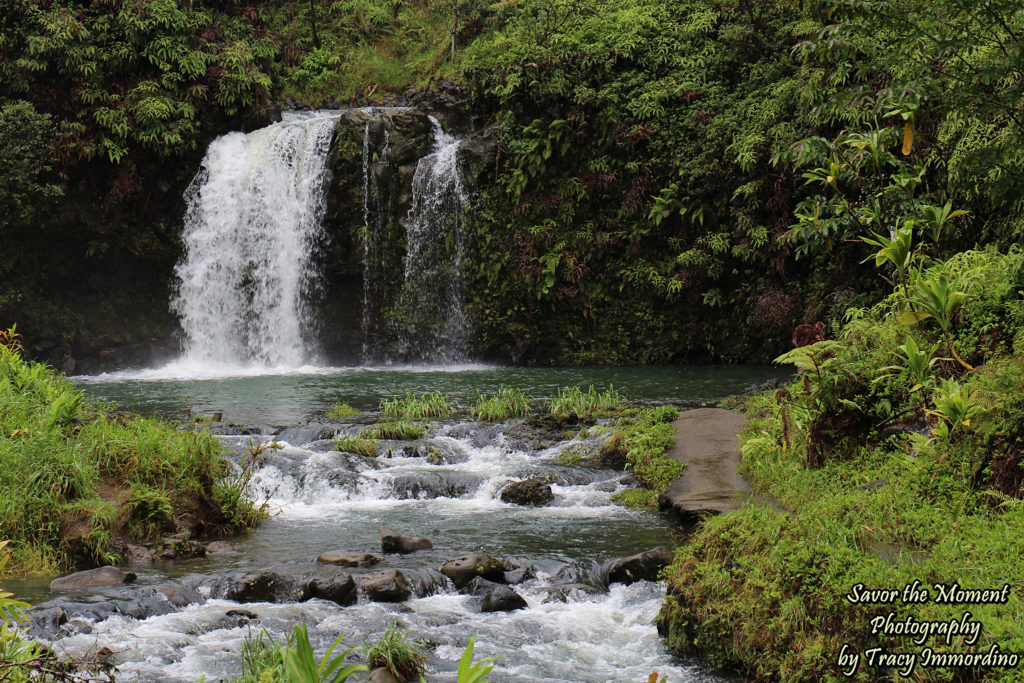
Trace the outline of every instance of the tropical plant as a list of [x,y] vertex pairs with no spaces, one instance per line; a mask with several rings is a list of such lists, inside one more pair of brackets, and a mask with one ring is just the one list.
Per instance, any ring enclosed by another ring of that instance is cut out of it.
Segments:
[[358,435],[360,439],[371,440],[413,440],[421,438],[426,435],[426,429],[423,425],[400,420],[398,421],[388,421],[360,430]]
[[592,384],[584,393],[578,386],[560,388],[550,400],[549,410],[552,414],[565,415],[572,414],[585,415],[608,411],[621,405],[625,400],[624,396],[614,389],[614,385],[609,385],[608,389],[599,393]]
[[454,412],[455,408],[448,397],[438,392],[428,393],[415,396],[409,391],[404,398],[386,399],[382,400],[380,406],[381,414],[388,417],[411,419],[446,418]]
[[318,663],[309,640],[308,631],[304,621],[295,627],[286,644],[280,647],[282,667],[288,683],[344,683],[355,673],[369,671],[368,666],[361,664],[345,664],[345,658],[356,648],[350,648],[332,657],[335,650],[345,638],[344,633],[335,640]]
[[476,663],[472,662],[474,654],[475,635],[470,637],[465,650],[460,658],[457,673],[457,679],[458,683],[485,683],[489,680],[487,676],[493,669],[497,658],[493,657],[488,657]]
[[524,417],[530,413],[530,401],[520,389],[501,385],[496,395],[488,396],[478,392],[476,401],[471,411],[471,415],[479,420],[490,421],[497,421],[514,417]]
[[973,370],[971,366],[958,355],[951,334],[955,315],[967,299],[966,294],[953,288],[947,275],[942,271],[929,278],[923,279],[918,283],[916,295],[912,300],[912,309],[898,317],[901,323],[907,325],[915,325],[929,318],[933,318],[938,324],[944,335],[948,349],[955,359],[966,369]]

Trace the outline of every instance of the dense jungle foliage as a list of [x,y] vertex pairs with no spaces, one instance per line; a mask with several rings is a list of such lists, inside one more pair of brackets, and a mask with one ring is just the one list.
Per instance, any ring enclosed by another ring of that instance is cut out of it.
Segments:
[[823,321],[832,330],[849,304],[867,304],[887,286],[867,263],[863,238],[909,226],[938,235],[937,255],[985,243],[1005,246],[1020,239],[1021,199],[1014,186],[1022,164],[1020,10],[1013,2],[790,0],[687,0],[683,2],[580,0],[330,2],[121,0],[9,2],[0,18],[0,154],[10,160],[0,176],[3,201],[0,318],[20,321],[29,341],[45,337],[67,356],[77,347],[103,347],[164,337],[174,324],[165,311],[172,265],[180,254],[181,195],[209,138],[228,129],[258,125],[289,99],[316,105],[392,101],[441,77],[460,83],[477,118],[495,122],[501,140],[495,167],[475,189],[469,295],[482,353],[529,362],[664,362],[694,358],[767,359],[786,348],[794,324]]

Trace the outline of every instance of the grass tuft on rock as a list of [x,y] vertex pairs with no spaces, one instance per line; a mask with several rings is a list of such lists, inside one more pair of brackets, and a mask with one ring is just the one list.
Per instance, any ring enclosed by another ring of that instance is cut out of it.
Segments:
[[489,396],[478,393],[476,401],[471,411],[471,415],[478,420],[494,422],[516,417],[524,417],[530,413],[530,400],[523,391],[517,388],[508,386],[501,386],[496,394]]
[[610,385],[606,391],[598,392],[592,384],[585,393],[578,387],[564,387],[558,390],[554,397],[550,400],[549,412],[556,415],[565,415],[575,414],[580,416],[606,413],[622,405],[626,398]]
[[332,404],[327,414],[328,419],[335,422],[340,421],[348,417],[352,417],[360,414],[360,411],[345,402],[335,399]]
[[422,425],[406,421],[399,420],[380,423],[376,425],[362,429],[359,433],[359,438],[369,440],[413,440],[421,438],[426,435],[426,428]]
[[455,407],[446,395],[436,392],[416,395],[409,391],[404,398],[385,399],[380,402],[380,411],[383,416],[392,418],[405,419],[419,419],[446,418],[455,412]]
[[335,439],[335,450],[343,452],[352,453],[366,457],[375,457],[377,452],[378,442],[376,439],[346,436]]

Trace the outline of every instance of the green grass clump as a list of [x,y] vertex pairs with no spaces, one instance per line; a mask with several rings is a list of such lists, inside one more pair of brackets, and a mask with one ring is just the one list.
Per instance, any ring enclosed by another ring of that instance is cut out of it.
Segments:
[[236,679],[236,683],[272,683],[285,680],[284,664],[281,652],[281,647],[267,631],[261,630],[254,635],[251,631],[246,637],[243,643],[241,652],[242,676]]
[[418,424],[400,420],[386,422],[362,429],[359,433],[359,438],[373,440],[413,440],[421,438],[426,435],[426,428]]
[[359,411],[348,404],[335,398],[327,414],[328,419],[334,421],[339,421],[345,418],[354,416],[359,414]]
[[671,423],[678,415],[678,411],[669,405],[655,408],[639,409],[620,418],[612,429],[612,434],[602,450],[606,456],[613,454],[625,462],[626,468],[632,471],[641,486],[635,490],[622,492],[615,497],[616,502],[635,509],[652,509],[656,507],[657,496],[667,490],[682,473],[685,466],[676,460],[666,457],[666,451],[675,442],[675,433]]
[[366,457],[375,457],[378,445],[377,439],[346,436],[340,437],[335,440],[335,450],[343,452],[354,453]]
[[415,419],[448,418],[456,409],[447,396],[437,392],[422,394],[415,397],[410,391],[404,398],[386,399],[382,400],[380,406],[380,413],[386,417],[405,419]]
[[521,389],[501,385],[496,395],[488,396],[478,393],[476,402],[471,411],[472,416],[479,420],[488,421],[498,421],[514,417],[524,417],[530,413],[530,401]]
[[380,639],[375,644],[365,643],[363,647],[367,662],[371,668],[384,668],[401,681],[413,680],[426,672],[426,660],[424,652],[425,644],[419,641],[409,639],[409,632],[399,631],[397,622],[391,622]]
[[7,574],[48,574],[77,565],[117,562],[110,549],[116,537],[142,539],[172,528],[174,520],[187,512],[204,515],[203,521],[226,532],[259,519],[257,507],[240,490],[232,492],[236,482],[226,477],[219,442],[209,434],[180,430],[156,420],[137,417],[110,418],[44,365],[25,361],[14,347],[0,344],[0,538],[10,539],[12,555]]
[[552,414],[561,415],[588,415],[607,412],[614,408],[621,406],[626,399],[611,386],[604,392],[598,392],[592,384],[586,393],[578,387],[562,387],[551,400],[549,410]]

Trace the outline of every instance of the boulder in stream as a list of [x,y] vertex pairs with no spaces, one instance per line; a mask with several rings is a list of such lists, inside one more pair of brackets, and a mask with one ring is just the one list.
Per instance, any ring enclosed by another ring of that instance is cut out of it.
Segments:
[[543,506],[553,501],[554,495],[549,484],[543,478],[532,478],[525,480],[511,483],[501,491],[500,498],[503,502],[529,506]]
[[380,526],[379,533],[381,538],[382,550],[385,553],[395,553],[406,554],[425,549],[430,549],[434,546],[428,539],[420,537],[406,537],[385,526]]
[[310,584],[294,578],[270,571],[234,577],[228,577],[222,591],[222,598],[242,603],[255,602],[299,602],[307,600],[312,596]]
[[53,591],[73,590],[118,585],[134,582],[137,577],[135,573],[123,571],[113,566],[105,566],[94,569],[77,572],[54,580],[50,584],[49,589]]
[[448,561],[440,569],[441,573],[448,577],[458,589],[463,587],[476,577],[481,577],[493,581],[504,581],[505,564],[492,557],[478,553],[472,553]]
[[332,564],[350,567],[361,567],[370,566],[385,561],[385,557],[377,554],[351,551],[328,551],[318,556],[317,562],[324,564]]
[[673,561],[674,553],[669,547],[660,546],[632,556],[614,560],[609,567],[608,578],[608,583],[618,583],[629,584],[642,580],[657,581],[661,570]]
[[318,577],[312,580],[309,584],[310,591],[313,597],[328,600],[344,606],[355,604],[357,600],[357,587],[352,576],[346,572],[340,572],[330,577]]
[[478,576],[472,579],[464,588],[464,592],[481,598],[480,607],[481,612],[511,611],[527,607],[527,601],[513,589],[507,586],[493,582]]
[[360,586],[366,593],[369,599],[378,602],[401,602],[409,598],[413,594],[408,581],[399,570],[392,569],[379,571],[364,578],[361,582]]

